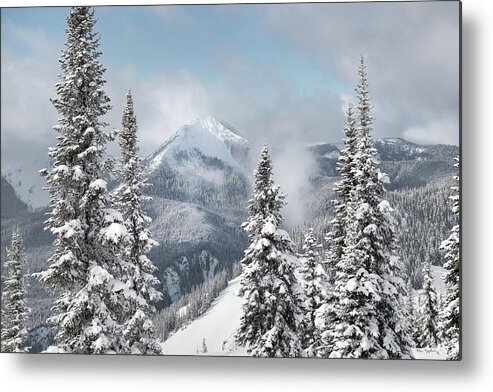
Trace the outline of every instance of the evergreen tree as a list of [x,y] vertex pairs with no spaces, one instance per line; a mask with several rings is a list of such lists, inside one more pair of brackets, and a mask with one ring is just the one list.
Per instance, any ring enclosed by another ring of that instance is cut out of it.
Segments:
[[[445,262],[444,267],[447,271],[444,280],[446,285],[447,291],[443,306],[444,308],[441,315],[441,327],[447,352],[447,359],[452,360],[460,360],[460,265],[460,229],[459,225],[455,225],[452,229],[449,238],[441,243],[441,249],[445,254]],[[460,214],[460,208],[459,187],[457,186],[452,188],[453,194],[450,198],[453,203],[452,210],[459,218]],[[459,157],[457,157],[455,167],[459,168],[460,162]],[[460,184],[459,176],[455,176],[454,178],[458,185]]]
[[407,314],[409,319],[410,329],[411,331],[410,336],[413,341],[414,344],[415,342],[415,335],[416,331],[415,324],[415,314],[413,297],[412,290],[412,286],[411,279],[409,278],[406,284],[407,297],[406,298],[406,306]]
[[153,273],[157,270],[146,255],[156,243],[152,238],[148,228],[151,220],[145,213],[143,209],[143,203],[151,198],[143,196],[143,190],[149,185],[143,176],[141,164],[138,154],[139,149],[137,143],[137,122],[134,112],[132,96],[129,90],[124,108],[121,131],[118,138],[121,152],[118,174],[120,184],[113,195],[115,206],[122,214],[128,235],[123,246],[122,262],[124,266],[122,280],[127,286],[124,293],[125,298],[122,310],[123,333],[132,354],[161,354],[162,350],[155,338],[155,330],[152,320],[156,310],[149,302],[161,299],[162,295],[153,287],[160,283]]
[[423,265],[423,286],[419,298],[418,305],[415,340],[417,348],[435,347],[439,344],[438,334],[438,298],[432,282],[432,277],[430,271],[430,262],[428,258]]
[[12,235],[11,245],[7,252],[7,257],[4,266],[7,273],[4,283],[2,293],[1,336],[1,352],[18,352],[27,351],[24,347],[27,336],[26,322],[29,314],[29,310],[26,304],[26,287],[24,271],[24,266],[25,262],[23,250],[23,240],[18,229],[15,229]]
[[379,324],[379,342],[386,352],[385,356],[391,359],[400,358],[407,358],[411,356],[410,348],[412,344],[410,336],[411,331],[404,304],[406,294],[401,261],[396,255],[396,224],[390,204],[383,198],[385,191],[384,184],[389,181],[387,176],[379,171],[376,158],[377,152],[371,136],[373,120],[371,113],[372,106],[370,100],[366,68],[363,57],[361,57],[358,73],[360,78],[356,90],[358,103],[357,107],[359,124],[356,160],[354,171],[356,180],[355,199],[357,207],[355,215],[358,236],[357,245],[364,255],[364,266],[370,273],[379,277],[380,283],[375,287]]
[[414,306],[412,292],[412,286],[410,278],[407,282],[406,287],[407,296],[406,299],[406,303],[407,313],[410,319],[411,324],[415,313],[414,310]]
[[325,240],[329,248],[324,266],[327,273],[326,280],[327,292],[323,303],[316,312],[316,324],[319,331],[323,343],[318,349],[318,355],[324,357],[328,357],[333,349],[332,335],[330,331],[336,321],[336,315],[334,291],[335,280],[337,276],[338,265],[341,261],[343,255],[349,224],[347,208],[350,200],[350,195],[355,186],[355,180],[354,169],[357,139],[357,132],[353,105],[349,103],[346,113],[346,121],[344,131],[344,147],[341,152],[337,165],[337,169],[340,174],[341,178],[333,187],[338,199],[332,201],[335,211],[335,216],[331,223],[331,230],[326,236]]
[[344,248],[344,242],[348,225],[347,210],[351,190],[356,186],[354,173],[356,148],[358,136],[354,116],[354,107],[350,102],[346,112],[346,124],[344,130],[344,147],[338,160],[337,169],[340,174],[340,180],[333,186],[338,199],[332,201],[335,211],[335,216],[331,223],[331,230],[326,237],[326,241],[329,245],[329,249],[326,264],[326,269],[330,277],[334,278],[337,263],[341,260]]
[[203,338],[202,345],[202,353],[205,354],[208,352],[208,351],[205,338]]
[[330,357],[371,358],[409,358],[411,354],[410,326],[405,306],[405,286],[402,278],[401,263],[395,252],[396,237],[395,222],[390,205],[383,197],[385,191],[383,183],[388,182],[387,176],[379,171],[376,157],[377,153],[371,136],[373,119],[370,113],[372,108],[369,95],[366,67],[362,56],[358,72],[360,80],[356,89],[358,122],[356,147],[351,170],[354,180],[346,207],[346,218],[349,223],[345,236],[342,258],[336,265],[336,280],[333,292],[333,299],[327,307],[328,330],[324,331],[323,338]]
[[298,260],[293,254],[294,245],[286,232],[278,228],[282,218],[280,211],[285,202],[285,197],[274,183],[272,176],[272,165],[267,146],[264,146],[256,172],[253,196],[248,205],[249,219],[243,226],[249,235],[250,244],[242,261],[243,270],[240,293],[245,300],[240,325],[236,335],[237,343],[247,348],[248,352],[254,356],[269,357],[295,357],[301,355],[302,348],[299,334],[302,329],[303,318],[302,309],[302,292],[295,275],[295,271],[298,266]]
[[304,296],[306,299],[304,308],[306,313],[303,327],[302,344],[306,356],[310,357],[318,355],[321,343],[319,330],[316,324],[317,312],[321,306],[325,303],[325,299],[327,290],[326,285],[326,274],[321,262],[319,251],[319,246],[316,240],[313,228],[310,228],[306,235],[302,249],[300,275],[301,273],[301,280],[304,291]]
[[[328,304],[326,312],[329,319],[326,325],[327,329],[322,334],[324,349],[323,356],[333,358],[387,358],[386,353],[379,341],[379,326],[377,302],[380,298],[377,291],[381,280],[378,275],[370,273],[364,263],[366,256],[363,250],[359,248],[359,230],[358,223],[355,219],[349,226],[346,235],[344,251],[341,259],[336,266],[336,274],[331,299]],[[353,194],[347,206],[348,215],[353,217],[355,206]]]
[[99,35],[92,30],[95,24],[94,11],[88,7],[73,7],[67,17],[67,42],[61,57],[61,82],[56,85],[57,98],[52,101],[60,116],[54,130],[58,133],[56,146],[48,149],[53,167],[40,171],[47,181],[51,199],[51,214],[45,225],[54,236],[54,253],[50,260],[48,269],[38,274],[39,279],[59,295],[54,307],[54,315],[48,320],[57,326],[57,341],[60,352],[89,353],[118,353],[127,351],[118,321],[121,296],[118,292],[125,284],[117,279],[121,274],[121,263],[117,255],[127,234],[121,214],[112,209],[107,190],[105,151],[110,135],[102,130],[107,125],[99,119],[110,109],[109,100],[103,89],[105,82],[103,76],[105,69],[99,61]]

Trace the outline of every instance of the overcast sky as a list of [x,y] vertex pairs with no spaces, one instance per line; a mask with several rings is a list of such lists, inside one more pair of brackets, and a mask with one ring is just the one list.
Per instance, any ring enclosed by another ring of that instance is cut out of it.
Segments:
[[[358,60],[361,54],[366,56],[375,118],[375,137],[399,136],[420,143],[458,144],[459,92],[459,2],[434,2],[188,6],[98,7],[96,30],[101,33],[102,61],[107,69],[107,91],[114,106],[107,120],[113,128],[119,126],[124,95],[128,88],[132,88],[140,131],[142,155],[147,155],[182,125],[202,116],[214,114],[234,127],[243,136],[255,143],[267,141],[281,149],[298,143],[339,142],[342,138],[344,102],[353,98]],[[46,165],[46,147],[53,144],[55,135],[52,129],[58,116],[50,103],[59,70],[57,59],[65,41],[65,18],[68,8],[1,9],[1,47],[2,104],[1,131],[2,172],[22,167]]]

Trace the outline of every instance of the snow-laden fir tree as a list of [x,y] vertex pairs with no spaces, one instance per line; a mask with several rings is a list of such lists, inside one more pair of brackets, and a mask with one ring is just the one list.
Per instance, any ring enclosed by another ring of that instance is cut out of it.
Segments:
[[[458,224],[452,228],[450,237],[441,244],[441,249],[445,254],[445,262],[444,267],[446,271],[444,278],[446,286],[446,296],[444,300],[441,316],[441,328],[447,353],[447,359],[452,360],[460,360],[460,261],[460,228]],[[456,186],[451,188],[454,193],[450,198],[453,201],[452,210],[459,218],[460,214],[460,208],[459,187]],[[455,167],[459,168],[460,162],[459,157],[457,157]],[[455,176],[454,178],[458,185],[460,182],[459,176]]]
[[[365,263],[366,257],[364,251],[359,246],[359,223],[355,220],[347,227],[344,251],[341,259],[336,266],[336,274],[329,301],[325,312],[327,321],[322,335],[323,347],[322,356],[333,358],[387,358],[386,353],[379,340],[378,302],[380,298],[375,288],[379,287],[381,279],[378,275],[370,273]],[[353,202],[354,196],[351,196],[347,208],[348,216],[354,216],[357,205]]]
[[356,209],[354,218],[357,225],[357,248],[363,252],[364,256],[363,266],[373,275],[378,276],[381,280],[379,285],[367,289],[374,291],[378,309],[379,329],[379,343],[386,352],[385,356],[391,359],[402,358],[407,358],[411,356],[411,330],[405,306],[405,299],[406,293],[401,261],[396,255],[396,224],[390,204],[383,198],[385,191],[384,184],[389,181],[387,176],[378,170],[377,153],[371,134],[373,121],[371,114],[372,105],[370,101],[368,80],[364,58],[361,57],[358,73],[359,81],[357,88],[358,138],[354,172],[356,181],[355,196]]
[[414,307],[412,291],[412,284],[410,279],[408,279],[406,285],[406,292],[407,294],[406,299],[406,303],[407,313],[410,319],[410,321],[412,320],[415,312],[414,311]]
[[354,118],[354,106],[349,102],[346,114],[346,122],[344,130],[344,147],[338,160],[337,169],[340,175],[340,179],[334,186],[334,190],[338,198],[332,201],[335,211],[335,216],[331,223],[331,229],[326,238],[329,248],[325,265],[328,275],[334,277],[336,268],[335,267],[342,257],[348,223],[347,214],[347,203],[348,205],[351,190],[355,187],[355,180],[354,169],[357,139],[358,138],[355,119]]
[[320,350],[321,342],[320,331],[316,324],[317,312],[325,302],[327,291],[327,276],[322,264],[320,253],[320,247],[317,242],[313,228],[310,228],[305,236],[304,243],[302,248],[300,273],[302,286],[304,291],[304,296],[306,299],[304,308],[306,313],[304,321],[302,339],[302,345],[304,349],[304,355],[310,357],[317,356]]
[[328,250],[324,264],[326,274],[326,280],[327,292],[323,303],[316,312],[316,324],[323,342],[318,349],[318,355],[324,357],[328,357],[332,351],[332,338],[329,331],[331,328],[336,316],[333,296],[337,267],[342,258],[349,224],[347,208],[349,203],[350,193],[354,189],[355,185],[354,167],[357,141],[357,133],[356,124],[354,116],[354,106],[349,102],[346,114],[346,118],[344,130],[344,147],[338,160],[337,169],[340,174],[340,179],[334,186],[334,190],[338,198],[332,201],[335,211],[335,216],[331,223],[331,231],[326,235],[325,240],[328,245]]
[[377,153],[371,136],[373,119],[370,113],[372,107],[370,101],[365,63],[362,56],[358,71],[359,81],[356,89],[357,97],[357,142],[351,171],[354,176],[354,184],[350,192],[349,201],[346,206],[347,221],[350,222],[345,235],[342,259],[336,265],[336,282],[332,292],[334,298],[327,307],[328,329],[322,334],[330,357],[371,358],[409,358],[411,354],[410,326],[405,305],[405,285],[402,278],[401,263],[395,252],[396,238],[395,223],[389,203],[384,198],[384,183],[388,181],[388,177],[379,171],[376,157]]
[[121,296],[119,292],[125,284],[117,278],[122,275],[119,254],[126,231],[121,214],[112,208],[107,190],[105,151],[110,135],[102,129],[107,125],[100,119],[110,109],[109,100],[103,89],[105,82],[103,76],[105,69],[99,61],[99,36],[93,30],[96,21],[93,9],[88,7],[73,7],[67,17],[67,42],[59,61],[61,66],[61,80],[56,86],[57,98],[52,101],[60,116],[54,130],[58,133],[56,145],[48,150],[52,165],[50,170],[41,170],[48,184],[51,211],[45,227],[54,235],[54,253],[50,259],[48,269],[38,274],[41,281],[47,285],[58,295],[50,321],[57,327],[56,341],[60,352],[89,353],[118,353],[128,351],[118,323]]
[[248,233],[250,244],[242,261],[243,272],[241,279],[240,295],[244,297],[243,313],[236,336],[238,344],[247,348],[248,352],[254,356],[265,357],[293,357],[300,356],[302,352],[300,333],[302,330],[304,317],[302,291],[294,272],[300,266],[294,254],[294,245],[286,232],[278,228],[283,219],[280,211],[285,203],[285,197],[274,183],[270,156],[267,146],[264,145],[255,174],[253,196],[248,205],[249,217],[243,226]]
[[25,263],[23,245],[23,240],[19,230],[15,229],[12,234],[11,246],[7,250],[7,256],[4,266],[6,272],[6,276],[3,283],[2,296],[1,329],[1,352],[21,352],[26,350],[25,345],[27,334],[26,324],[29,312],[26,300],[26,287],[24,267]]
[[155,307],[149,302],[159,300],[162,296],[154,287],[160,283],[153,274],[156,268],[146,255],[156,243],[152,238],[148,227],[151,221],[143,209],[144,202],[150,199],[142,193],[148,184],[142,173],[141,161],[138,155],[137,122],[134,112],[132,96],[129,90],[126,99],[122,121],[122,129],[119,133],[118,138],[121,154],[117,172],[120,184],[113,194],[114,203],[118,211],[122,213],[128,235],[123,246],[122,262],[124,266],[122,280],[128,286],[123,290],[124,298],[121,304],[122,310],[123,335],[132,354],[161,354],[162,350],[155,337],[155,330],[152,318],[155,313]]
[[418,299],[418,304],[416,326],[415,339],[416,347],[421,348],[430,347],[428,348],[433,348],[437,346],[439,342],[439,311],[437,294],[433,286],[432,277],[430,271],[430,262],[428,258],[423,265],[423,286]]
[[414,340],[415,330],[415,313],[412,287],[411,278],[408,278],[406,285],[406,294],[407,292],[406,301],[406,309],[409,320],[411,331],[410,336],[413,341],[414,345],[412,346],[415,346]]

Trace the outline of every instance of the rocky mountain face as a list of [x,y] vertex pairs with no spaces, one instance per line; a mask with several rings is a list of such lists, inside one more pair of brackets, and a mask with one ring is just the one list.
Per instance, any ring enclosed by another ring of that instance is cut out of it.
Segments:
[[[237,134],[233,128],[213,117],[209,116],[182,127],[143,162],[150,185],[148,192],[154,199],[148,206],[148,212],[153,220],[151,230],[159,245],[151,252],[150,257],[157,267],[165,297],[159,308],[168,305],[195,286],[209,279],[220,270],[229,269],[241,259],[247,243],[246,235],[240,227],[246,216],[246,205],[251,192],[251,162],[257,160],[257,151],[250,151],[249,142]],[[422,242],[423,247],[429,247],[431,236],[435,242],[446,237],[452,223],[447,202],[448,191],[454,171],[452,158],[458,154],[458,147],[441,145],[418,145],[402,139],[380,139],[376,142],[382,169],[390,176],[389,197],[398,212],[403,234],[400,246],[410,275],[415,274],[415,285],[419,285],[418,259],[432,254],[432,250],[416,248],[416,244]],[[19,226],[24,236],[29,272],[36,272],[46,267],[51,251],[52,236],[42,229],[47,209],[32,211],[17,197],[13,188],[2,177],[1,235],[2,261],[13,227]],[[295,241],[300,240],[304,229],[311,225],[321,234],[327,231],[332,214],[333,185],[337,178],[336,164],[341,146],[334,144],[321,144],[307,147],[315,162],[304,199],[306,215],[304,226],[290,228]],[[30,327],[43,324],[49,312],[50,300],[48,293],[33,279],[29,296],[30,307],[36,311],[30,321]],[[433,254],[435,264],[439,264],[439,255]]]

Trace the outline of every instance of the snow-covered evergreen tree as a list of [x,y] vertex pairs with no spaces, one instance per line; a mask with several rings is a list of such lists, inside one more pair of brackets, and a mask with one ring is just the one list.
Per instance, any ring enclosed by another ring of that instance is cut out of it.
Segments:
[[[322,334],[324,346],[323,356],[333,358],[387,358],[386,353],[380,343],[379,338],[378,302],[380,298],[377,292],[381,280],[378,275],[370,273],[365,264],[366,255],[363,250],[359,248],[359,228],[358,223],[355,219],[347,228],[344,250],[341,260],[336,264],[336,274],[330,300],[326,310],[326,328]],[[356,205],[353,201],[354,197],[352,195],[347,207],[348,216],[353,216]]]
[[319,251],[320,247],[317,242],[313,228],[310,228],[305,237],[300,260],[301,264],[300,272],[302,285],[304,290],[305,304],[305,316],[302,339],[302,345],[304,349],[304,355],[310,357],[318,355],[321,344],[321,339],[319,329],[316,324],[317,312],[321,306],[325,303],[327,292],[327,277],[321,261],[321,256]]
[[143,196],[143,191],[148,184],[142,173],[141,162],[138,156],[137,131],[137,122],[134,112],[132,96],[129,90],[123,112],[122,127],[118,137],[121,153],[119,164],[118,175],[120,183],[113,195],[115,205],[117,209],[123,216],[128,235],[123,246],[122,262],[124,266],[122,280],[127,286],[123,293],[124,297],[122,305],[121,321],[123,325],[123,335],[126,340],[131,354],[161,354],[162,350],[155,337],[155,330],[152,318],[155,313],[155,308],[149,302],[161,299],[162,295],[154,288],[160,282],[153,274],[156,268],[146,255],[156,243],[152,238],[148,228],[151,220],[144,212],[143,203],[151,198]]
[[423,265],[423,285],[422,290],[419,296],[417,314],[415,339],[416,347],[421,348],[429,347],[433,348],[437,346],[439,342],[439,315],[438,298],[435,290],[433,286],[432,277],[430,271],[430,266],[431,264],[428,258]]
[[372,106],[370,101],[368,80],[364,58],[361,57],[358,73],[360,78],[356,90],[358,103],[357,108],[359,124],[356,160],[354,172],[356,180],[355,197],[356,208],[355,221],[358,225],[357,232],[358,237],[357,246],[364,254],[363,266],[373,275],[378,276],[381,280],[378,286],[373,287],[378,308],[379,330],[379,341],[388,358],[407,358],[411,356],[411,330],[405,306],[405,297],[406,293],[401,261],[396,255],[396,224],[390,204],[383,199],[385,190],[384,185],[389,178],[378,169],[377,152],[371,135],[373,120],[371,113]]
[[205,338],[203,338],[202,343],[202,353],[205,354],[208,352],[208,351]]
[[411,279],[410,278],[407,280],[406,287],[406,294],[407,292],[406,300],[406,309],[409,320],[411,334],[410,332],[410,337],[413,341],[414,345],[412,346],[415,346],[415,334],[416,330],[415,325],[416,325],[415,320],[415,310],[413,296]]
[[110,109],[109,100],[103,89],[105,82],[103,76],[105,69],[99,61],[99,35],[92,30],[96,22],[93,9],[88,7],[73,7],[67,17],[67,42],[60,59],[61,69],[61,82],[56,85],[57,98],[52,101],[60,116],[54,130],[58,133],[56,146],[49,149],[52,166],[50,170],[42,169],[41,174],[46,178],[51,199],[51,214],[45,225],[54,236],[54,253],[50,260],[48,269],[38,274],[39,279],[49,286],[58,296],[50,322],[55,324],[58,330],[56,339],[60,352],[89,353],[118,353],[128,351],[118,323],[120,296],[118,292],[126,285],[117,278],[122,274],[118,253],[127,234],[122,215],[112,208],[107,191],[105,149],[110,135],[102,129],[107,125],[100,118]]
[[294,274],[300,263],[293,254],[294,245],[286,232],[278,227],[282,220],[280,211],[285,203],[285,198],[273,181],[272,166],[267,146],[263,147],[255,176],[253,196],[249,203],[249,219],[243,226],[249,235],[250,244],[242,261],[243,273],[242,273],[240,294],[245,300],[240,325],[236,335],[237,343],[247,348],[248,352],[254,356],[267,357],[293,357],[300,356],[302,352],[300,333],[303,327],[302,290]]
[[410,279],[409,278],[406,284],[406,294],[407,292],[406,303],[407,313],[409,317],[411,322],[415,313],[414,308],[413,298],[412,291],[412,284]]
[[18,228],[12,234],[11,246],[7,250],[7,257],[4,266],[7,274],[3,282],[2,297],[1,328],[1,352],[21,352],[26,350],[25,345],[27,334],[26,324],[29,312],[26,300],[26,286],[24,268],[25,261],[23,247],[23,240]]
[[410,326],[405,306],[405,285],[402,278],[401,263],[395,252],[396,237],[395,230],[395,223],[389,203],[384,198],[384,183],[388,181],[388,177],[379,171],[376,157],[377,153],[371,135],[373,122],[365,63],[362,56],[358,71],[359,81],[356,91],[357,95],[357,115],[358,121],[356,146],[351,171],[354,177],[354,182],[349,194],[346,210],[348,226],[345,234],[342,258],[336,265],[336,277],[333,292],[333,297],[326,311],[328,322],[323,338],[329,357],[372,358],[409,358],[411,354]]
[[350,191],[356,187],[354,169],[357,140],[358,136],[354,116],[354,106],[349,102],[346,114],[346,122],[344,130],[344,147],[338,160],[337,169],[340,174],[340,180],[335,184],[334,189],[338,198],[332,201],[335,211],[335,216],[331,223],[331,231],[327,234],[326,238],[329,248],[325,265],[327,271],[329,276],[334,277],[337,263],[341,260],[343,253],[346,234],[348,224],[347,213],[347,204],[349,203]]
[[316,324],[323,342],[318,349],[318,355],[324,357],[328,357],[333,350],[331,330],[336,317],[334,290],[335,280],[337,277],[338,265],[342,258],[349,225],[348,214],[347,208],[349,204],[350,195],[355,186],[354,168],[357,139],[357,132],[353,105],[349,102],[346,114],[346,121],[344,129],[344,147],[341,152],[337,165],[337,169],[340,174],[341,178],[333,187],[338,199],[332,201],[335,211],[335,216],[331,223],[331,231],[326,235],[325,240],[328,245],[328,250],[324,264],[326,272],[326,282],[327,290],[324,302],[316,312]]
[[[442,243],[441,250],[445,252],[445,257],[446,261],[444,267],[447,271],[444,279],[447,291],[443,306],[443,310],[441,316],[441,327],[445,345],[447,350],[447,359],[452,360],[460,360],[460,259],[460,229],[459,225],[455,225],[452,229],[449,238]],[[453,204],[452,209],[457,216],[460,216],[460,209],[459,186],[454,186],[452,190],[454,193],[450,198]],[[457,157],[455,167],[459,168],[460,162],[459,157]],[[454,178],[458,185],[460,184],[459,176],[455,176]]]

